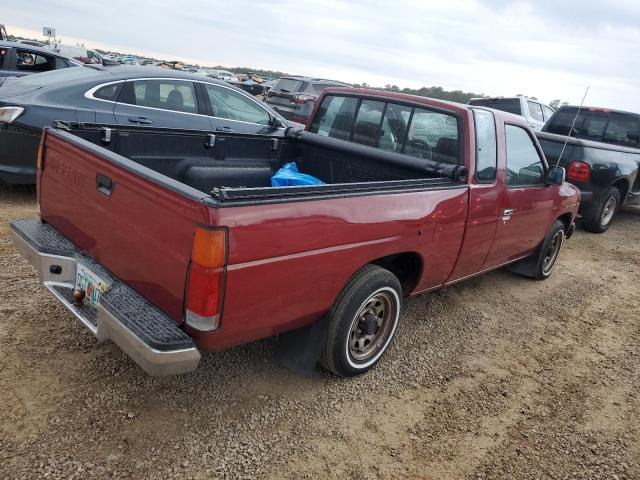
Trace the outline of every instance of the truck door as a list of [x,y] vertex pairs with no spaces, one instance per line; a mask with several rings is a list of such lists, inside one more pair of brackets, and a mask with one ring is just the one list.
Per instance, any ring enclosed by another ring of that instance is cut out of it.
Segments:
[[500,211],[495,238],[488,257],[483,268],[490,268],[527,255],[542,241],[547,231],[554,204],[554,190],[545,185],[545,173],[548,168],[538,144],[528,129],[520,125],[504,124],[505,154],[505,168],[497,175],[503,187],[500,197]]
[[495,116],[488,110],[473,108],[476,150],[475,155],[475,171],[470,179],[469,200],[469,208],[464,240],[456,266],[448,281],[453,282],[474,274],[481,270],[493,242],[500,213],[502,187],[497,178],[498,166],[504,169],[504,155],[498,155],[498,150]]

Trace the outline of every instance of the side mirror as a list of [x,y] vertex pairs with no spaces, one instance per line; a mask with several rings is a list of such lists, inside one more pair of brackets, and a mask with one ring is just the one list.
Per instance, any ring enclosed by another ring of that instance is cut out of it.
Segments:
[[270,122],[270,126],[274,128],[282,128],[286,127],[286,126],[281,120],[276,117],[272,117]]
[[552,166],[547,172],[545,181],[547,185],[558,185],[558,186],[563,184],[565,180],[565,168],[557,166]]

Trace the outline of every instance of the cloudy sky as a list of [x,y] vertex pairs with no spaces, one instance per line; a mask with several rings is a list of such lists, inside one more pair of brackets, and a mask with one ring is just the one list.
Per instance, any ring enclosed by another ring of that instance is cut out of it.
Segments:
[[513,95],[521,93],[548,101],[560,99],[579,104],[587,85],[590,89],[586,104],[640,112],[640,0],[581,1],[563,0],[514,1],[510,0],[350,0],[190,0],[2,0],[1,18],[10,33],[40,35],[43,26],[56,28],[64,43],[74,44],[78,39],[93,47],[111,47],[119,50],[196,62],[206,65],[250,66],[376,85],[395,84],[401,87],[439,86],[492,95]]

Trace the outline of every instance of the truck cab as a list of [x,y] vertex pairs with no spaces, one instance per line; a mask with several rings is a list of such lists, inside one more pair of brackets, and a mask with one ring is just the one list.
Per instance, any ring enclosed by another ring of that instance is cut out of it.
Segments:
[[[38,196],[41,218],[12,222],[12,235],[20,252],[36,266],[43,284],[101,340],[111,338],[149,373],[160,375],[194,370],[202,352],[213,352],[276,334],[338,376],[362,374],[379,362],[394,337],[406,298],[453,284],[503,266],[535,279],[547,279],[553,272],[565,239],[571,236],[579,199],[578,189],[564,181],[564,169],[548,165],[534,134],[523,118],[498,111],[403,94],[351,88],[324,89],[305,129],[288,128],[282,138],[224,132],[62,123],[44,132],[38,169]],[[316,178],[315,184],[281,186],[273,182],[274,175],[293,162],[300,173]]]

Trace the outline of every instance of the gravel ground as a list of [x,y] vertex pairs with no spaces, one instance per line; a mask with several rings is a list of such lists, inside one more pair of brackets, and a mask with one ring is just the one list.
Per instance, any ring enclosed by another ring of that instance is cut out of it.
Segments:
[[8,234],[10,219],[35,216],[33,189],[0,189],[0,468],[0,479],[169,478],[275,479],[326,478],[361,480],[391,478],[640,479],[640,210],[625,210],[607,235],[595,235],[580,231],[568,242],[552,279],[539,283],[500,271],[409,301],[395,342],[380,365],[365,376],[344,381],[324,373],[305,378],[281,368],[274,358],[275,338],[206,356],[194,374],[161,379],[148,377],[111,343],[101,345],[37,284],[34,271],[14,250]]

